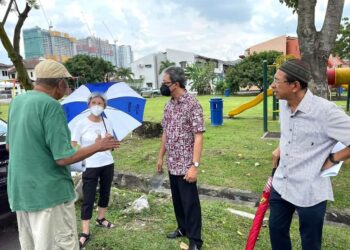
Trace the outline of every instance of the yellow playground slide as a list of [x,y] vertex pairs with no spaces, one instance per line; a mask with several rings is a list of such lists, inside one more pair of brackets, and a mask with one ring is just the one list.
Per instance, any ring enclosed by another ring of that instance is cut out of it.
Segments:
[[[250,101],[243,104],[238,107],[231,110],[228,114],[229,117],[233,117],[241,113],[246,110],[255,106],[261,102],[263,101],[263,92],[262,92],[253,99]],[[273,93],[272,89],[268,89],[267,93],[269,97],[270,96],[274,94]]]

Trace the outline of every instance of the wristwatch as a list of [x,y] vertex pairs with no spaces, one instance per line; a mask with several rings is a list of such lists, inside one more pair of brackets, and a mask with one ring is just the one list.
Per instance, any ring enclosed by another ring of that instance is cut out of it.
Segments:
[[198,168],[200,164],[198,163],[200,162],[192,162],[192,165],[197,168]]
[[338,161],[334,160],[334,153],[330,153],[328,157],[329,161],[330,161],[334,164],[339,164],[340,161]]

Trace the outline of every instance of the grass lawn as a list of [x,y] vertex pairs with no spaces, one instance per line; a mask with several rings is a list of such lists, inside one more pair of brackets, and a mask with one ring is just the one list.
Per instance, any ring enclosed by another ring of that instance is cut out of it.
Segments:
[[[176,227],[176,223],[170,198],[158,196],[155,194],[148,195],[148,200],[150,204],[150,209],[138,214],[123,214],[122,212],[128,205],[143,194],[130,191],[113,188],[112,195],[112,203],[107,214],[107,218],[111,220],[116,224],[116,228],[110,230],[102,228],[94,227],[94,222],[91,222],[91,227],[92,239],[88,244],[86,249],[103,249],[108,250],[112,249],[125,250],[150,250],[154,249],[165,250],[179,250],[181,241],[188,244],[188,240],[184,238],[173,240],[166,239],[165,235]],[[203,249],[228,250],[239,250],[244,249],[248,232],[249,232],[252,220],[235,215],[226,210],[231,208],[253,213],[253,210],[224,202],[203,200],[201,203],[202,207],[203,229],[202,235],[204,242]],[[333,250],[337,250],[347,249],[350,244],[350,227],[344,227],[324,225],[323,249]],[[268,232],[268,227],[265,225],[262,229],[255,249],[271,249]],[[294,219],[292,224],[291,235],[293,249],[301,249],[299,233],[298,232],[298,220]],[[80,213],[77,208],[77,217],[80,218]],[[96,211],[92,217],[96,219]]]

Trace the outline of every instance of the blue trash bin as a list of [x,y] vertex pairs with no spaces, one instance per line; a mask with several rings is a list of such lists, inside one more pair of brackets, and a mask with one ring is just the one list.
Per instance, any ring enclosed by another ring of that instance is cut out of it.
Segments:
[[225,89],[224,93],[225,97],[231,96],[230,95],[230,89]]
[[222,98],[211,98],[210,101],[211,120],[211,126],[221,126],[223,123],[223,102]]

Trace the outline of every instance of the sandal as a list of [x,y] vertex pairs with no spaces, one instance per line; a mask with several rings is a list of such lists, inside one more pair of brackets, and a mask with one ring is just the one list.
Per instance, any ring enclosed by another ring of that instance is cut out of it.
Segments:
[[[109,228],[110,229],[115,227],[116,226],[104,218],[100,219],[97,218],[96,221],[96,226],[101,227]],[[107,221],[107,225],[103,223],[103,222]]]
[[[90,239],[91,234],[80,233],[79,236],[79,245],[80,249],[83,249],[86,245]],[[80,238],[84,238],[85,239],[83,244],[80,240]]]

